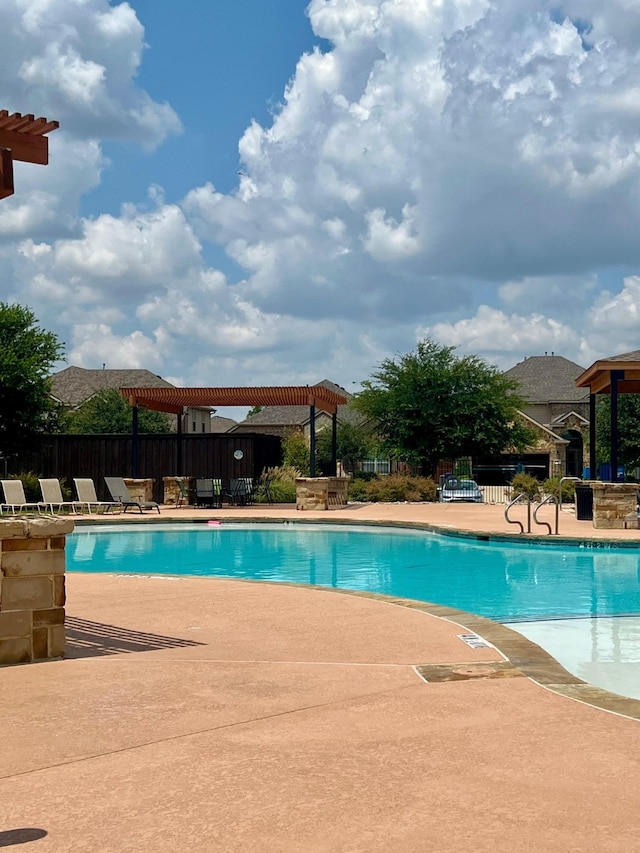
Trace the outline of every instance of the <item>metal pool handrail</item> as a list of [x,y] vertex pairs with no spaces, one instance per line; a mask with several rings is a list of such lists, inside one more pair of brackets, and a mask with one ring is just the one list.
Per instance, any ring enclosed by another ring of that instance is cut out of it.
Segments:
[[518,520],[510,519],[508,514],[511,507],[517,503],[523,498],[527,498],[527,533],[531,533],[531,500],[525,493],[521,493],[511,500],[505,509],[504,516],[506,523],[519,525],[520,529],[520,534],[524,534],[525,531],[522,522]]

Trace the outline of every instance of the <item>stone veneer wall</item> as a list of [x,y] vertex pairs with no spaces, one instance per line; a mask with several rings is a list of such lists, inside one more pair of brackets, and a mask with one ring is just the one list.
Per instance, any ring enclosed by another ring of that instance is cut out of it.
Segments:
[[589,481],[593,494],[593,527],[599,529],[638,529],[637,495],[638,491],[638,484],[622,483],[613,483],[597,481]]
[[0,521],[0,664],[13,664],[63,657],[65,649],[65,549],[66,535],[74,530],[74,523],[71,518],[43,517],[3,517]]
[[296,509],[301,511],[308,510],[326,510],[331,506],[343,506],[347,504],[347,500],[349,477],[320,477],[316,478],[296,478]]
[[124,482],[128,490],[132,500],[143,501],[153,501],[153,492],[154,480],[151,478],[124,478]]

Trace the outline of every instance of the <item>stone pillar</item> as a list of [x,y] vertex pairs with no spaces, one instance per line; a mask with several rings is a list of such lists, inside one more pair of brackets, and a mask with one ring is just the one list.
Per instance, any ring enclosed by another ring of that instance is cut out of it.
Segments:
[[151,478],[123,478],[132,500],[141,501],[153,501],[153,488],[154,480]]
[[75,529],[72,518],[51,517],[35,518],[6,517],[0,520],[0,664],[12,664],[63,657],[65,649],[65,550],[66,535]]
[[624,483],[615,483],[596,481],[589,481],[593,492],[593,527],[600,529],[638,529],[638,517],[637,504],[638,484]]
[[174,475],[169,477],[163,477],[163,503],[168,506],[177,506],[180,494],[180,490],[176,481],[178,479],[182,481],[189,492],[188,496],[182,498],[181,506],[191,505],[191,500],[192,492],[195,488],[195,478],[186,476],[177,478]]
[[296,478],[296,509],[301,511],[310,510],[326,510],[333,506],[346,506],[347,500],[349,477],[324,477],[312,478]]

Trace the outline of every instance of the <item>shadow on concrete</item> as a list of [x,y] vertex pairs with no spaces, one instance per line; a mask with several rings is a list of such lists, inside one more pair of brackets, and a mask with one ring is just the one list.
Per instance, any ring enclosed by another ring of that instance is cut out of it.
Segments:
[[205,644],[190,640],[136,631],[120,627],[67,616],[65,621],[66,631],[66,650],[65,657],[72,659],[175,648],[200,646]]
[[7,847],[39,840],[49,835],[45,830],[38,828],[27,827],[8,830],[0,831],[0,847]]

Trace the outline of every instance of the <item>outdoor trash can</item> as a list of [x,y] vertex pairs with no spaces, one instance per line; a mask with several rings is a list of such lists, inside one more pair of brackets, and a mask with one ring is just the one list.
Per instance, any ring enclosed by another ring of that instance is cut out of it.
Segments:
[[593,520],[593,493],[590,485],[578,484],[575,487],[575,494],[576,520]]

